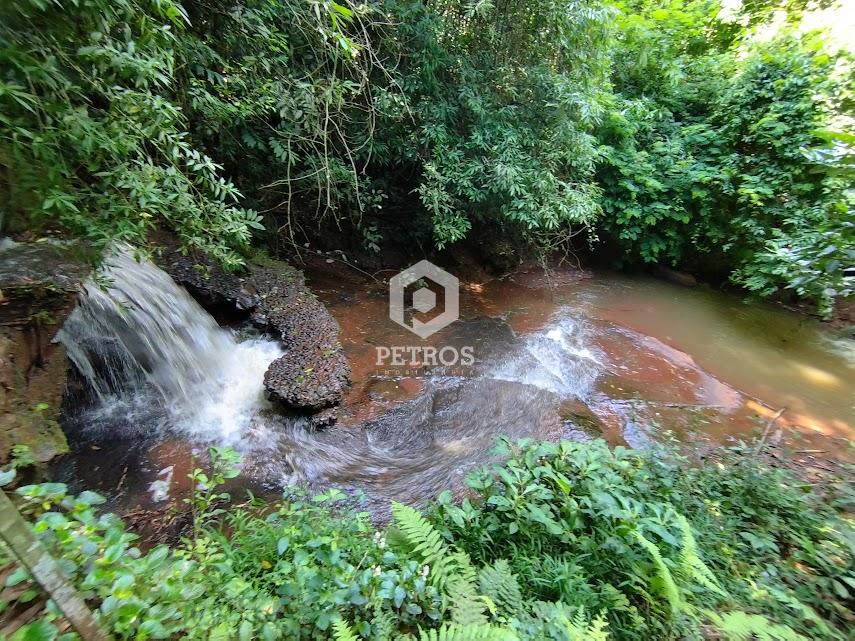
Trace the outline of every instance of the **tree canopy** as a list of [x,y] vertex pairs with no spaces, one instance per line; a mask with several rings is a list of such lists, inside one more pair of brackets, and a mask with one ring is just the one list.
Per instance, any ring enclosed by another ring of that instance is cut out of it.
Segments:
[[547,253],[604,240],[617,247],[623,265],[666,264],[732,280],[764,296],[790,289],[828,315],[835,300],[853,295],[842,273],[853,256],[852,121],[853,71],[850,52],[835,50],[823,34],[803,29],[801,18],[815,6],[797,2],[670,2],[583,0],[538,2],[382,0],[356,4],[326,0],[88,0],[13,0],[0,9],[0,156],[6,229],[57,228],[102,246],[116,239],[142,244],[158,226],[173,229],[187,246],[200,248],[236,269],[254,234],[298,243],[343,228],[368,251],[380,252],[391,234],[404,236],[423,247],[446,248],[486,229],[522,252]]

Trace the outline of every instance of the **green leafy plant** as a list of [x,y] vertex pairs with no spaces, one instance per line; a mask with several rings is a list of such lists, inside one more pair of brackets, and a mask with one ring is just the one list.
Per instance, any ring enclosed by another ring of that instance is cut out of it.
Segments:
[[821,35],[784,29],[768,42],[721,11],[719,2],[700,1],[662,6],[633,2],[622,4],[614,73],[615,91],[598,136],[603,144],[598,176],[604,190],[602,226],[624,251],[620,261],[678,265],[720,278],[726,277],[763,296],[790,294],[814,303],[820,315],[829,316],[835,301],[850,298],[853,290],[843,279],[843,267],[851,261],[853,219],[850,186],[851,122],[845,115],[853,88],[850,55],[828,49]]
[[[670,638],[709,625],[709,611],[734,610],[767,616],[807,638],[834,638],[833,628],[816,623],[804,608],[824,610],[824,621],[837,618],[823,604],[823,596],[813,595],[829,576],[848,576],[853,560],[843,535],[852,528],[828,511],[808,508],[809,498],[779,471],[773,473],[753,459],[732,451],[724,454],[729,466],[713,465],[684,469],[664,452],[649,454],[617,448],[612,451],[603,443],[524,443],[504,446],[510,461],[474,475],[469,482],[476,495],[458,506],[442,495],[433,521],[476,564],[508,563],[524,595],[605,614],[615,638]],[[788,595],[792,605],[783,606],[769,590]],[[766,547],[767,537],[782,537],[788,541]],[[827,524],[824,530],[814,528],[820,522]],[[786,547],[787,558],[779,556]]]
[[0,158],[13,228],[62,228],[103,248],[113,240],[144,244],[150,231],[160,224],[174,229],[186,245],[201,248],[232,268],[243,263],[236,250],[248,245],[253,229],[263,229],[258,214],[235,205],[241,196],[235,185],[222,177],[222,167],[189,140],[185,115],[174,97],[176,86],[176,45],[188,22],[183,6],[170,0],[69,3],[24,0],[4,4],[0,12],[0,36],[4,43],[0,57]]
[[209,449],[210,461],[210,473],[206,473],[202,468],[194,468],[189,476],[191,483],[191,496],[182,500],[190,505],[193,515],[195,532],[207,520],[222,514],[224,510],[216,505],[224,501],[229,501],[230,497],[229,493],[219,491],[226,480],[236,478],[240,473],[240,457],[235,451],[228,448],[213,447]]
[[[855,573],[851,525],[782,470],[765,466],[748,447],[721,451],[722,460],[689,467],[670,450],[639,452],[594,443],[504,443],[509,460],[471,475],[471,496],[457,506],[446,494],[425,513],[397,503],[392,506],[393,523],[380,529],[338,489],[312,497],[297,492],[272,505],[253,499],[224,509],[219,499],[197,504],[204,511],[194,538],[141,552],[118,518],[97,512],[103,498],[89,491],[72,497],[60,483],[19,487],[21,509],[33,519],[34,529],[115,638],[265,639],[516,639],[581,641],[615,639],[681,639],[707,633],[733,639],[842,639],[848,623]],[[237,458],[224,450],[212,455],[206,491],[216,499]],[[15,634],[53,638],[59,615],[49,608],[38,621]],[[20,569],[6,583],[15,586],[28,579]]]

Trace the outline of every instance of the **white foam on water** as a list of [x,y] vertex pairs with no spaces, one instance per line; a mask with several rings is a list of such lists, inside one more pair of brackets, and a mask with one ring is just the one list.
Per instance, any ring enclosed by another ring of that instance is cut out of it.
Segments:
[[587,398],[596,379],[603,369],[601,357],[591,346],[587,328],[583,321],[565,315],[543,331],[531,335],[525,338],[520,349],[505,358],[488,373],[489,377],[526,384],[550,391],[563,397]]
[[271,407],[264,394],[263,377],[268,364],[285,353],[278,342],[261,338],[239,341],[235,333],[220,327],[214,319],[164,272],[147,260],[136,260],[132,249],[125,245],[109,256],[95,278],[85,283],[85,293],[57,337],[84,378],[96,393],[99,401],[88,417],[95,422],[108,420],[147,424],[153,422],[194,439],[242,448],[248,435],[264,426],[261,418]]

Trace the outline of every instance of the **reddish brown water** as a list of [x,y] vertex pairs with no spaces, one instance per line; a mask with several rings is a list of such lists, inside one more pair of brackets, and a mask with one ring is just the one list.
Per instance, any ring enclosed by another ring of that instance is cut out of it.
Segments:
[[[460,488],[463,476],[473,467],[494,460],[492,448],[497,438],[606,438],[610,443],[642,447],[669,434],[692,446],[706,447],[756,435],[780,409],[784,441],[815,456],[846,457],[855,431],[855,360],[852,340],[837,339],[816,322],[771,306],[745,303],[736,297],[702,288],[691,289],[656,280],[564,270],[520,272],[504,279],[461,281],[461,319],[424,340],[390,320],[387,284],[342,267],[323,264],[307,271],[310,284],[340,323],[342,341],[352,366],[353,382],[333,427],[314,432],[301,420],[259,415],[252,430],[238,437],[246,463],[240,485],[271,493],[294,481],[361,490],[380,510],[391,499],[417,502],[448,488]],[[80,485],[120,495],[124,507],[149,500],[155,482],[165,480],[173,498],[181,493],[192,456],[210,442],[183,432],[129,444],[115,432],[72,457],[72,476]],[[378,362],[378,351],[394,347],[472,350],[474,363],[436,364],[417,359],[398,365]]]
[[[671,430],[684,439],[708,439],[719,442],[750,437],[782,408],[786,409],[778,421],[792,441],[805,440],[813,447],[839,452],[855,436],[855,342],[836,336],[819,322],[770,305],[745,302],[736,296],[702,288],[689,288],[650,278],[559,270],[547,276],[541,270],[518,273],[504,279],[461,283],[461,324],[487,317],[501,320],[511,331],[516,342],[545,331],[567,317],[584,327],[588,347],[599,355],[599,367],[594,384],[580,398],[596,417],[608,440],[638,445],[651,426]],[[342,273],[314,274],[313,285],[342,325],[342,338],[354,369],[354,385],[347,399],[346,425],[355,425],[422,391],[425,378],[391,374],[376,365],[376,346],[420,343],[419,339],[389,320],[385,285],[350,275],[342,292]],[[454,325],[427,340],[432,345],[461,342]],[[496,340],[488,332],[475,337],[492,358],[489,342]]]

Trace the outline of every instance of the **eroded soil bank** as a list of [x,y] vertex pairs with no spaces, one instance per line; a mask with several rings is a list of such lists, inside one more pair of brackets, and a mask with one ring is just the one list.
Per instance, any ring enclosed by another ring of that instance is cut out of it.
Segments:
[[59,407],[65,390],[65,381],[68,362],[62,348],[53,342],[54,335],[75,306],[79,285],[89,273],[88,260],[79,247],[50,241],[22,245],[4,238],[0,243],[0,463],[17,456],[42,463],[67,450],[66,440],[58,422]]

